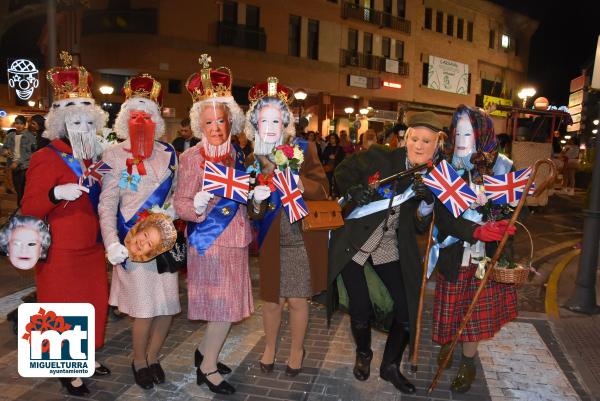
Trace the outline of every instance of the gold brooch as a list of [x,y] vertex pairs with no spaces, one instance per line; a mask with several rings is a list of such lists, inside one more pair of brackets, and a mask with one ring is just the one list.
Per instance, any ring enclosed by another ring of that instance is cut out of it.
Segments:
[[268,203],[268,208],[271,210],[275,210],[276,207],[275,206],[273,203]]
[[230,213],[230,209],[226,207],[224,207],[221,209],[221,213],[225,216],[228,216]]

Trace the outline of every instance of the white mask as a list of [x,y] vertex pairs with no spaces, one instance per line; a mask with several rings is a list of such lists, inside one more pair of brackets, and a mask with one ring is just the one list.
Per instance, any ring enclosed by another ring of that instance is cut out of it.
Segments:
[[459,118],[456,126],[455,135],[455,145],[454,154],[459,157],[465,157],[471,154],[475,149],[475,136],[474,132],[469,116],[466,114],[461,114]]
[[67,136],[71,144],[73,151],[73,155],[77,160],[91,159],[96,155],[98,143],[96,137],[97,128],[92,114],[77,110],[65,116],[65,123],[67,131]]

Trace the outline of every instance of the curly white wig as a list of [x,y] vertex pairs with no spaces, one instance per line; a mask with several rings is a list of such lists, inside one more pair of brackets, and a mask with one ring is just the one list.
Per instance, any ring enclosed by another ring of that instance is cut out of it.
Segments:
[[154,139],[157,139],[164,135],[165,131],[165,123],[163,118],[162,118],[160,109],[157,103],[145,97],[132,97],[123,103],[114,123],[114,129],[119,139],[129,139],[129,128],[128,124],[129,120],[129,111],[136,110],[143,111],[151,115],[151,119],[156,125]]
[[294,118],[293,114],[286,103],[279,98],[271,97],[264,97],[252,104],[251,104],[247,113],[246,114],[245,127],[244,131],[249,140],[254,141],[258,131],[258,116],[260,109],[266,106],[272,106],[277,107],[282,111],[283,119],[283,143],[287,143],[288,139],[295,137],[295,131]]
[[200,113],[202,112],[203,108],[213,103],[222,104],[227,108],[230,127],[230,135],[237,135],[242,131],[244,124],[244,113],[235,101],[233,97],[229,96],[227,97],[222,97],[195,102],[190,111],[191,130],[196,138],[203,139],[203,133],[200,121]]
[[44,260],[47,256],[49,248],[51,244],[51,236],[49,226],[42,220],[33,216],[15,215],[10,220],[0,231],[0,251],[7,254],[9,246],[10,238],[14,230],[20,227],[25,227],[33,230],[39,232],[41,243],[41,249],[40,258]]
[[52,140],[65,137],[67,133],[66,129],[65,120],[68,114],[84,110],[92,114],[97,130],[101,130],[105,126],[108,119],[108,114],[95,104],[94,100],[90,98],[76,98],[72,99],[64,99],[53,103],[52,108],[47,115],[46,119],[45,130],[42,137]]

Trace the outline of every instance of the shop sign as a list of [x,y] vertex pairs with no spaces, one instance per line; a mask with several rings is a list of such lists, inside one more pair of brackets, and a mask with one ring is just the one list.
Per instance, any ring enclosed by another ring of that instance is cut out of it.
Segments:
[[348,77],[348,86],[363,88],[367,88],[368,86],[368,81],[367,77],[349,74]]
[[8,84],[10,88],[14,89],[18,98],[22,100],[27,100],[31,98],[35,89],[39,86],[38,69],[32,61],[25,59],[15,59],[9,66],[7,70],[8,76]]
[[382,86],[384,87],[396,89],[401,89],[402,87],[401,83],[383,80],[382,82]]
[[580,76],[575,78],[570,81],[570,93],[576,92],[577,91],[583,89],[585,82],[585,77],[586,76],[582,75]]
[[568,132],[572,132],[579,131],[580,129],[580,122],[578,122],[567,126],[567,130]]
[[489,110],[494,109],[489,113],[494,116],[504,117],[508,117],[508,112],[497,110],[495,110],[495,105],[512,106],[512,100],[510,99],[501,98],[487,95],[483,95],[483,105],[485,110]]
[[385,61],[385,71],[387,72],[399,74],[399,63],[397,60],[387,59]]
[[429,55],[428,83],[427,88],[465,95],[468,95],[468,87],[469,65],[435,56]]
[[570,108],[579,105],[581,105],[583,101],[583,89],[578,91],[570,94],[569,98],[568,107]]

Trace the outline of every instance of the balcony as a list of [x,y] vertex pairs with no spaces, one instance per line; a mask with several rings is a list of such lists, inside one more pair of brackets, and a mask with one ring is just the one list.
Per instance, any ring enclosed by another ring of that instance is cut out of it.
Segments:
[[411,28],[411,23],[409,21],[397,16],[370,8],[361,7],[352,3],[343,3],[342,12],[342,18],[349,19],[347,18],[358,20],[379,26],[381,28],[388,28],[408,34],[410,34]]
[[111,10],[90,10],[85,12],[82,19],[82,36],[103,33],[125,33],[148,34],[156,34],[158,31],[158,24],[157,9],[137,9],[117,11]]
[[236,47],[261,51],[266,51],[266,36],[264,28],[255,28],[244,25],[219,22],[218,25],[218,30],[217,41],[219,45]]
[[[387,59],[383,57],[360,53],[343,49],[340,50],[340,67],[353,67],[364,68],[380,72],[396,73],[402,76],[408,76],[409,72],[409,66],[407,62],[390,60],[387,64],[391,64],[386,69],[386,63]],[[397,72],[395,68],[395,63],[398,62]]]

